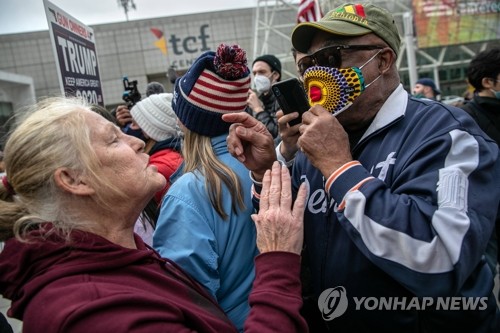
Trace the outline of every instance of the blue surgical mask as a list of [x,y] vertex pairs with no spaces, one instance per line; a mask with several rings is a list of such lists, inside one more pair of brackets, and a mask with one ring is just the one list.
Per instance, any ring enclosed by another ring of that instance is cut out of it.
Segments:
[[496,91],[490,88],[490,91],[493,92],[494,96],[495,94],[496,99],[499,99],[500,101],[500,91]]

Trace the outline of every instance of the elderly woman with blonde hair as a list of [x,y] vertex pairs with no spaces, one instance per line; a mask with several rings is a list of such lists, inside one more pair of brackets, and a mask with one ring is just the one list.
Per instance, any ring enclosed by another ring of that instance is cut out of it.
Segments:
[[[148,201],[165,185],[165,178],[149,162],[149,157],[144,151],[144,142],[123,132],[115,125],[91,110],[90,106],[76,99],[57,98],[43,101],[10,135],[5,148],[6,175],[0,185],[0,228],[2,237],[8,238],[0,255],[0,294],[12,301],[8,316],[22,320],[24,332],[126,332],[233,332],[237,330],[213,298],[175,263],[162,258],[133,232],[135,221]],[[257,276],[250,299],[252,310],[246,324],[246,331],[275,332],[278,327],[282,332],[301,331],[308,329],[299,314],[301,305],[299,271],[305,191],[292,209],[288,189],[290,180],[288,173],[276,164],[263,181],[265,197],[261,212],[253,217],[257,225],[257,240],[261,254],[256,259]],[[282,197],[281,188],[286,191]]]

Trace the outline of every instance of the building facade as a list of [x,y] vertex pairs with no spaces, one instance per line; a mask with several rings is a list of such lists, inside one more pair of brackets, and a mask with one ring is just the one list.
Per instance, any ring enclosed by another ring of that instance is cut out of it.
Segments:
[[[294,76],[296,72],[291,51],[290,34],[296,23],[297,3],[289,0],[259,0],[256,7],[233,10],[156,18],[91,26],[95,33],[96,49],[105,106],[110,109],[121,103],[124,90],[123,78],[127,77],[131,81],[136,81],[139,92],[143,95],[148,82],[155,81],[162,83],[168,91],[172,91],[172,82],[187,69],[202,52],[209,50],[215,50],[220,43],[236,43],[246,50],[250,65],[256,56],[266,53],[275,54],[283,63],[283,78]],[[61,94],[54,54],[48,30],[16,34],[0,35],[0,71],[31,78],[36,99]],[[466,74],[468,62],[476,53],[487,47],[488,42],[477,42],[464,45],[438,46],[423,48],[416,47],[416,66],[419,77],[428,76],[435,79],[444,95],[461,95],[467,89]],[[34,98],[14,93],[17,87],[9,86],[9,82],[3,82],[0,86],[0,103],[1,107],[0,130],[6,131],[5,119],[22,105],[31,103]],[[401,35],[405,37],[403,17],[405,13],[411,13],[411,0],[398,1],[392,0],[375,0],[377,4],[389,9],[395,16]],[[407,50],[409,42],[417,44],[417,39],[415,35],[403,39],[401,56],[398,60],[402,83],[407,90],[411,90]],[[337,0],[321,0],[324,13],[339,4]],[[79,13],[69,13],[77,18]]]
[[[251,55],[253,36],[252,22],[254,10],[250,9],[236,10],[123,22],[91,26],[95,34],[97,55],[105,105],[112,107],[122,102],[123,86],[123,77],[127,76],[130,81],[137,80],[139,91],[143,93],[149,81],[159,81],[171,89],[171,83],[166,74],[171,66],[178,73],[185,71],[202,52],[209,50],[215,50],[220,43],[237,43]],[[16,34],[0,35],[0,70],[33,77],[35,92],[37,99],[47,96],[61,95],[55,60],[48,29],[44,31]]]

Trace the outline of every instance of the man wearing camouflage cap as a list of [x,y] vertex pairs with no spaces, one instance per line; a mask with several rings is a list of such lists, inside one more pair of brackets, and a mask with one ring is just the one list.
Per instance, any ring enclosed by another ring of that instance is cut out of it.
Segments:
[[[297,145],[285,140],[274,150],[271,136],[256,121],[244,114],[228,115],[223,119],[234,123],[227,141],[230,152],[247,166],[254,180],[254,200],[269,194],[260,192],[259,182],[276,158],[292,165],[292,186],[295,192],[303,181],[309,186],[304,223],[305,255],[310,267],[312,282],[319,309],[319,320],[330,332],[498,332],[497,306],[492,294],[493,277],[483,255],[492,231],[500,197],[498,147],[482,133],[472,119],[460,110],[431,100],[415,99],[402,88],[396,64],[400,51],[400,37],[392,14],[376,5],[348,3],[330,11],[320,21],[301,23],[292,32],[291,40],[295,50],[309,54],[298,62],[311,107],[302,117]],[[281,127],[298,115],[284,115],[279,121]]]

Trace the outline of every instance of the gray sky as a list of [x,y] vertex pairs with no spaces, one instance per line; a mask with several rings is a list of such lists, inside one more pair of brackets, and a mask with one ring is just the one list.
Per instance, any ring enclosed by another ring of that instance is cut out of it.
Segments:
[[[258,0],[134,0],[137,9],[129,12],[129,20],[136,20],[155,17],[173,16],[177,15],[234,9],[239,8],[255,7]],[[47,30],[48,26],[44,8],[43,0],[0,0],[0,34],[6,34],[32,31]],[[52,3],[86,25],[90,25],[126,21],[124,10],[118,4],[118,0],[51,0]]]

